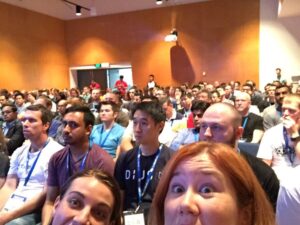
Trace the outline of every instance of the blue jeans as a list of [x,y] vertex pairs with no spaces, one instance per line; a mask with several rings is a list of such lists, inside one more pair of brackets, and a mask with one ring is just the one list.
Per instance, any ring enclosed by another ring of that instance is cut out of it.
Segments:
[[33,214],[28,214],[26,215],[13,220],[5,224],[8,225],[33,225],[37,224],[41,222],[41,217],[40,213],[31,213]]

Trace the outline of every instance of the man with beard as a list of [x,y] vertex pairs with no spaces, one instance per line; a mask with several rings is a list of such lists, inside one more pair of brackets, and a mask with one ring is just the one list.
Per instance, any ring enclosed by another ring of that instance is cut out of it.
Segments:
[[51,156],[63,147],[48,137],[47,132],[49,128],[51,120],[51,112],[41,105],[33,105],[27,107],[21,120],[23,127],[24,138],[30,140],[15,150],[11,157],[10,167],[6,181],[0,192],[0,224],[17,224],[28,225],[40,223],[40,207],[43,203],[46,193],[45,187],[48,171],[48,163]]
[[241,126],[242,118],[239,112],[232,105],[225,103],[217,103],[210,106],[205,112],[202,118],[200,129],[200,140],[205,141],[214,142],[218,142],[227,144],[234,148],[249,164],[256,176],[262,187],[265,191],[267,195],[275,210],[276,208],[276,204],[279,188],[279,182],[273,170],[269,166],[259,159],[240,150],[237,145],[238,141],[241,137],[243,133],[243,127]]
[[69,177],[77,172],[87,169],[100,169],[112,175],[114,170],[114,162],[111,156],[104,150],[97,145],[89,146],[89,138],[95,119],[89,108],[85,106],[73,106],[67,109],[62,122],[64,125],[63,136],[66,146],[65,148],[53,155],[49,163],[49,173],[47,183],[47,194],[45,203],[43,209],[42,224],[48,225],[51,220],[52,211],[56,197],[59,195],[60,190]]

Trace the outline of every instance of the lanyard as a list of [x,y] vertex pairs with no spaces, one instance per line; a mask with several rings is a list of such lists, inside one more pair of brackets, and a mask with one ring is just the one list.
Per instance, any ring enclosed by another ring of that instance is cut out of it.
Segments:
[[291,163],[292,164],[293,164],[295,157],[295,152],[294,148],[290,147],[289,144],[287,131],[285,127],[283,127],[283,133],[285,142],[285,146],[284,151],[286,151],[287,154]]
[[242,126],[243,128],[244,130],[245,128],[248,120],[248,116],[247,116],[244,121]]
[[[33,171],[41,154],[42,150],[46,147],[50,140],[48,139],[45,144],[44,144],[42,148],[39,152],[34,162],[31,167],[27,176],[25,179],[24,186],[26,186],[29,181]],[[31,148],[31,146],[30,146],[27,156],[26,170],[27,172],[27,168],[29,167],[29,152]]]
[[197,142],[199,141],[199,132],[196,131],[196,129],[193,129],[194,141]]
[[[70,167],[71,157],[71,152],[69,148],[67,159],[67,171],[70,177],[72,175],[71,166]],[[80,168],[79,166],[79,171],[80,173],[83,169],[84,170],[88,154],[89,154],[90,149],[88,149],[88,150],[81,161]]]
[[103,125],[101,129],[100,144],[100,145],[103,149],[103,147],[106,141],[114,127],[114,124],[112,127],[109,131],[105,137],[103,141],[102,140],[102,136],[104,132],[104,127],[103,129],[104,125]]
[[146,181],[142,192],[141,183],[142,178],[141,175],[141,151],[140,147],[138,150],[137,161],[137,165],[138,189],[138,198],[139,206],[142,202],[142,199],[145,193],[148,186],[149,186],[150,182],[153,178],[153,173],[157,162],[161,152],[162,147],[162,143],[159,148],[155,158],[150,169],[147,173]]

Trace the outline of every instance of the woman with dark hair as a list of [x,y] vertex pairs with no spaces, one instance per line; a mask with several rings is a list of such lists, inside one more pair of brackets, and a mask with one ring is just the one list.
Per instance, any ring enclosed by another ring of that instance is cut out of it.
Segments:
[[271,205],[251,169],[245,160],[228,146],[223,144],[199,142],[185,146],[174,155],[165,168],[159,184],[154,198],[150,216],[150,225],[177,225],[181,224],[198,225],[275,225],[274,213]]
[[115,180],[109,175],[99,170],[85,170],[85,171],[78,173],[73,176],[66,182],[61,191],[60,198],[56,200],[52,223],[54,225],[77,224],[104,225],[121,225],[121,196],[119,187]]

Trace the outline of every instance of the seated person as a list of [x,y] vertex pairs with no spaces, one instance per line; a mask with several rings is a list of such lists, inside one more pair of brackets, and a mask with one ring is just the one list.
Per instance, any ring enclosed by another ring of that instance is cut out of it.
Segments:
[[123,196],[123,209],[127,211],[134,211],[143,214],[146,221],[148,211],[150,207],[161,173],[164,167],[174,152],[159,142],[158,137],[164,126],[166,116],[160,104],[153,102],[141,102],[133,111],[133,129],[136,140],[139,146],[121,154],[117,160],[114,174],[120,186]]
[[254,143],[259,143],[264,133],[263,126],[263,121],[262,117],[250,112],[251,100],[251,98],[249,94],[245,92],[240,92],[242,93],[237,94],[235,101],[235,107],[242,117],[242,122],[241,126],[242,126],[244,130],[243,133],[241,140],[242,141]]
[[179,131],[179,132],[172,142],[170,148],[173,150],[177,150],[184,145],[196,142],[200,141],[199,140],[199,135],[201,120],[203,114],[210,104],[202,101],[194,100],[192,104],[191,110],[193,115],[194,123],[195,128],[187,128],[183,130]]
[[90,136],[90,144],[96,144],[105,150],[114,158],[118,157],[120,151],[120,147],[119,147],[125,128],[114,122],[118,115],[119,109],[117,104],[113,102],[105,101],[101,103],[99,116],[102,123],[94,126]]
[[154,197],[150,215],[150,225],[168,225],[191,224],[224,225],[224,224],[247,225],[275,225],[275,217],[270,203],[248,163],[236,152],[228,145],[217,143],[198,142],[185,146],[173,156],[166,167],[157,188],[155,197]]
[[116,181],[109,175],[99,170],[87,170],[74,174],[66,183],[62,189],[59,198],[56,199],[53,214],[53,219],[51,224],[55,225],[76,224],[93,224],[114,225],[121,225],[121,218],[122,214],[121,209],[121,199],[120,190]]

